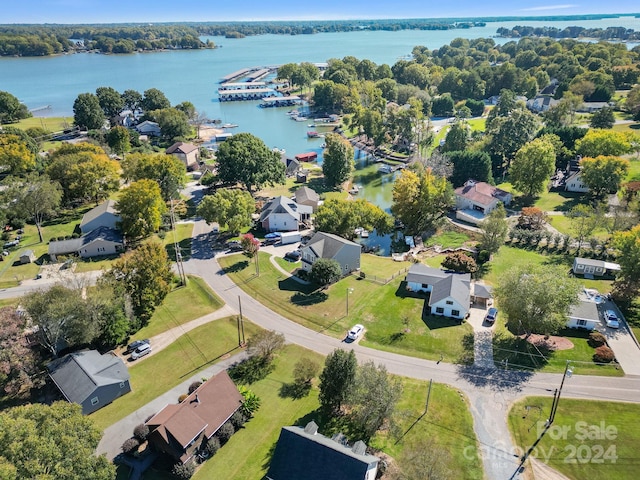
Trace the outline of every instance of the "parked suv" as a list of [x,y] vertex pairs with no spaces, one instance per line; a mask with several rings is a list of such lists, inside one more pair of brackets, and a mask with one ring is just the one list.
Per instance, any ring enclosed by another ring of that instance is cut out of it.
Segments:
[[151,348],[150,344],[147,343],[140,346],[133,351],[131,355],[131,360],[135,360],[150,353],[151,353]]
[[150,340],[149,339],[145,339],[143,340],[136,340],[129,344],[126,349],[125,354],[127,354],[131,353],[137,349],[139,347],[145,344],[150,344]]
[[489,323],[494,323],[497,318],[498,314],[498,312],[497,308],[491,307],[485,316],[485,320]]
[[604,314],[606,325],[611,328],[619,328],[619,321],[617,316],[613,310],[606,310]]

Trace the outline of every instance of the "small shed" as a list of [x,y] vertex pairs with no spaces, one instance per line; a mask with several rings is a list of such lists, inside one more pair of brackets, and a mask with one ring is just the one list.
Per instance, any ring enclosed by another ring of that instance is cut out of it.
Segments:
[[295,159],[300,162],[311,162],[317,160],[318,154],[315,152],[306,152],[308,153],[303,153],[295,155]]
[[35,262],[36,258],[37,258],[34,252],[34,251],[29,249],[29,250],[24,251],[20,256],[20,263],[23,264],[28,264],[34,262]]

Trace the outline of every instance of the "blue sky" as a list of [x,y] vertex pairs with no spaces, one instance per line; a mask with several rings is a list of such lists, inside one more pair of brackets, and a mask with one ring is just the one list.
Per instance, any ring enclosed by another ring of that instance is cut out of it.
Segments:
[[348,0],[322,0],[313,2],[302,0],[129,0],[4,0],[0,16],[0,23],[98,23],[121,22],[149,22],[258,20],[400,18],[414,18],[496,16],[563,15],[591,13],[628,13],[640,11],[638,0],[598,1],[593,0],[575,1],[552,1],[457,0],[442,1],[430,0]]

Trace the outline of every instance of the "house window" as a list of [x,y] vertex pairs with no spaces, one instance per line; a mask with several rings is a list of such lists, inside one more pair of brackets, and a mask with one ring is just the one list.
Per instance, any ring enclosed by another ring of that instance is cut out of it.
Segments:
[[585,326],[587,325],[587,321],[582,319],[580,319],[577,321],[577,325],[580,326]]
[[448,305],[453,305],[453,301],[447,300],[446,303]]
[[91,405],[95,406],[96,405],[99,403],[99,400],[97,396],[91,399]]
[[452,310],[452,316],[459,317],[460,315],[460,311],[458,310]]
[[436,307],[436,313],[439,314],[444,314],[444,308],[442,307]]
[[423,284],[425,283],[421,284],[422,288],[424,289],[428,289],[429,285],[427,284]]

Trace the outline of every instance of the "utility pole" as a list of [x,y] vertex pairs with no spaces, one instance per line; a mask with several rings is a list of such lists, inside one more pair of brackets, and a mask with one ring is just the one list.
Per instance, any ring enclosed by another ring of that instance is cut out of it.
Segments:
[[425,414],[427,413],[429,404],[431,391],[432,387],[433,380],[431,378],[429,385],[427,398],[425,408]]
[[557,395],[554,394],[554,401],[552,405],[550,416],[548,421],[548,425],[551,426],[555,418],[556,413],[564,383],[567,377],[571,377],[573,372],[573,371],[570,367],[570,361],[567,359],[565,368],[560,387],[557,391]]
[[179,244],[178,244],[176,231],[175,224],[175,216],[173,198],[170,198],[170,218],[173,235],[173,240],[174,250],[176,258],[176,262],[179,276],[180,276],[181,285],[186,285],[186,277],[182,260],[182,257]]
[[238,294],[239,310],[238,324],[239,346],[243,347],[246,343],[244,328],[242,309],[241,300],[241,298]]

